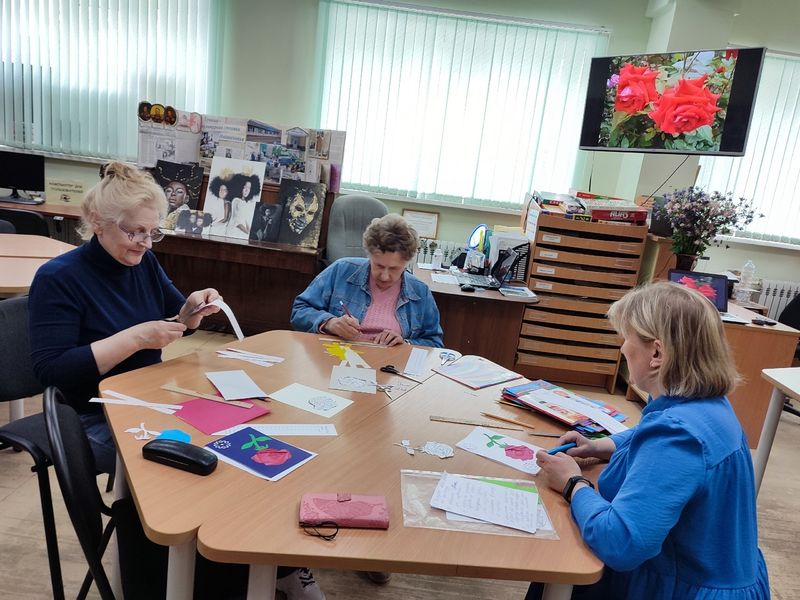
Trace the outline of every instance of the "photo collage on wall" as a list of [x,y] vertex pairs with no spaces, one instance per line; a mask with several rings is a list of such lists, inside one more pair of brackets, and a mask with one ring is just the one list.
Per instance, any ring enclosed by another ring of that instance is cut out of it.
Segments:
[[212,163],[205,199],[204,212],[211,214],[211,223],[206,234],[241,239],[249,239],[256,207],[260,205],[260,200],[265,170],[265,163],[234,159],[215,157]]

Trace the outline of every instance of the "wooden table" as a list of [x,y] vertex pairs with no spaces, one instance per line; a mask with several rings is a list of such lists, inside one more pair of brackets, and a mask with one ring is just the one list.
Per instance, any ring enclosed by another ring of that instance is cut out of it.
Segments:
[[14,295],[27,293],[38,268],[50,259],[43,258],[26,258],[0,257],[0,295]]
[[537,302],[536,298],[507,297],[494,290],[477,290],[471,293],[462,292],[458,285],[436,283],[431,280],[431,270],[415,268],[414,275],[429,286],[439,309],[441,326],[444,332],[444,345],[465,354],[480,355],[509,369],[514,369],[518,341],[525,308],[529,304]]
[[74,249],[73,245],[54,239],[36,235],[10,234],[0,234],[0,257],[33,258],[53,258]]
[[800,400],[800,367],[789,368],[764,369],[761,376],[773,386],[770,402],[763,429],[764,447],[760,445],[754,460],[754,467],[756,478],[756,487],[757,493],[760,488],[767,461],[784,404],[784,397],[787,396],[794,400]]
[[[174,417],[134,406],[104,406],[147,537],[170,548],[168,598],[191,598],[195,547],[208,559],[252,564],[249,598],[272,597],[276,565],[321,567],[545,581],[548,585],[547,598],[568,598],[572,584],[595,582],[604,567],[582,542],[565,503],[555,491],[539,489],[560,539],[550,540],[404,527],[399,470],[414,469],[525,479],[523,473],[462,451],[446,461],[424,454],[410,456],[393,444],[407,438],[416,444],[436,440],[455,446],[473,427],[429,421],[430,414],[479,418],[482,409],[520,418],[516,411],[494,404],[502,386],[473,391],[439,375],[434,375],[393,401],[384,394],[338,393],[355,401],[332,419],[339,436],[286,438],[289,442],[320,454],[279,482],[266,482],[222,462],[210,477],[199,477],[146,461],[141,456],[141,443],[123,430],[144,421],[149,430],[179,427],[192,433],[194,444],[203,445],[215,438],[200,434]],[[159,389],[166,382],[206,392],[213,390],[203,375],[205,371],[242,368],[269,393],[295,381],[326,390],[332,366],[340,361],[328,355],[318,335],[273,330],[237,343],[237,347],[286,357],[284,362],[269,369],[218,358],[213,352],[205,351],[105,380],[102,387],[156,402],[177,402],[187,399]],[[308,491],[342,491],[386,495],[392,523],[388,531],[342,530],[333,544],[305,535],[297,525],[299,496]],[[387,364],[404,365],[412,347],[405,345],[393,348],[356,347],[373,368]],[[264,422],[304,423],[329,422],[324,418],[273,401]],[[548,420],[527,414],[524,418],[542,430],[558,429]],[[398,382],[400,378],[378,372],[379,383]],[[534,443],[550,447],[556,440],[529,437]],[[439,364],[438,351],[429,351],[429,366]]]

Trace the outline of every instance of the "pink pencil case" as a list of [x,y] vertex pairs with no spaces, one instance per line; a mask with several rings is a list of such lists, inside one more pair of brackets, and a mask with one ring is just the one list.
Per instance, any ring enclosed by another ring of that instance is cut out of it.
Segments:
[[306,493],[301,498],[299,519],[301,525],[319,525],[325,523],[335,523],[338,527],[347,528],[365,528],[388,529],[389,525],[389,515],[385,496],[354,495],[343,493]]

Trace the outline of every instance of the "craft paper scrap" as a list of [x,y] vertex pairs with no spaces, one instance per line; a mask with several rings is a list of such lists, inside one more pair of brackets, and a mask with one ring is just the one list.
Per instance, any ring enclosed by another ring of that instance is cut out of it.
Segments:
[[266,362],[277,363],[282,363],[285,359],[281,357],[252,352],[239,349],[237,348],[229,347],[222,350],[218,350],[217,354],[233,354]]
[[611,434],[618,433],[626,430],[629,428],[618,421],[613,417],[601,410],[593,403],[585,399],[579,399],[574,396],[568,396],[550,390],[541,389],[530,392],[534,397],[542,399],[549,403],[577,412],[591,419],[604,428]]
[[259,366],[266,367],[272,367],[275,363],[252,358],[234,353],[229,353],[222,351],[216,351],[219,358],[240,360],[252,364]]
[[222,430],[216,432],[212,435],[229,435],[245,428],[250,427],[258,431],[263,434],[271,436],[337,436],[338,433],[334,424],[330,423],[308,424],[287,424],[278,423],[274,424],[266,424],[238,425]]
[[176,414],[183,421],[208,435],[220,430],[244,423],[263,415],[270,413],[270,408],[254,404],[250,409],[199,398],[195,398],[181,403],[183,409]]
[[345,358],[343,359],[352,367],[357,367],[370,368],[370,365],[355,351],[349,347],[345,347],[344,354]]
[[431,499],[431,507],[531,533],[536,533],[538,506],[538,494],[444,473],[441,478]]
[[432,281],[436,283],[458,285],[458,279],[453,275],[441,273],[432,273],[431,276]]
[[457,447],[506,465],[529,474],[534,475],[539,472],[540,468],[536,462],[535,453],[543,448],[517,440],[483,427],[476,427],[467,437],[457,443]]
[[227,400],[234,400],[266,397],[267,395],[252,379],[244,370],[225,371],[207,372],[206,375],[222,396]]
[[146,429],[146,428],[143,422],[137,427],[130,428],[125,430],[126,433],[131,433],[135,434],[134,438],[138,440],[148,440],[151,436],[155,437],[160,436],[161,432]]
[[403,370],[403,373],[410,375],[419,377],[424,371],[428,355],[428,351],[420,348],[413,348],[406,364]]
[[376,373],[374,369],[362,368],[358,368],[342,365],[335,365],[332,369],[329,385],[329,389],[341,390],[375,394],[377,390]]
[[272,481],[276,481],[298,468],[317,454],[307,451],[272,437],[263,434],[253,428],[249,427],[228,436],[207,444],[207,448],[219,456],[221,460],[257,476]]
[[288,405],[323,416],[331,417],[350,405],[352,401],[348,399],[334,394],[297,383],[293,383],[268,395],[270,398]]
[[227,303],[226,303],[220,298],[218,298],[208,304],[218,305],[227,317],[239,341],[244,340],[244,335],[232,310]]

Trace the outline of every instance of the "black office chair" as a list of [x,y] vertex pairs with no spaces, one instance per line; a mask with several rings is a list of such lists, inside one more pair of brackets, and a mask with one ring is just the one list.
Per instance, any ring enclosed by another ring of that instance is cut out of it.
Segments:
[[6,233],[10,233],[12,234],[16,233],[16,229],[14,225],[10,222],[6,220],[0,219],[0,234]]
[[10,222],[14,227],[17,234],[36,235],[40,235],[46,237],[50,236],[49,229],[46,221],[39,213],[27,210],[17,209],[0,208],[0,219]]
[[[0,428],[0,450],[11,448],[28,452],[33,459],[32,471],[37,474],[47,552],[48,556],[53,597],[59,600],[64,600],[64,594],[48,470],[51,463],[50,450],[42,412],[12,421]],[[16,297],[0,301],[0,374],[0,402],[15,401],[41,393],[43,388],[32,372],[28,328],[27,297]]]
[[[781,323],[795,329],[800,329],[800,294],[798,294],[787,304],[779,316],[777,320]],[[800,411],[792,405],[790,398],[786,397],[784,400],[783,410],[800,417]],[[800,360],[800,343],[798,343],[795,352],[795,361]]]

